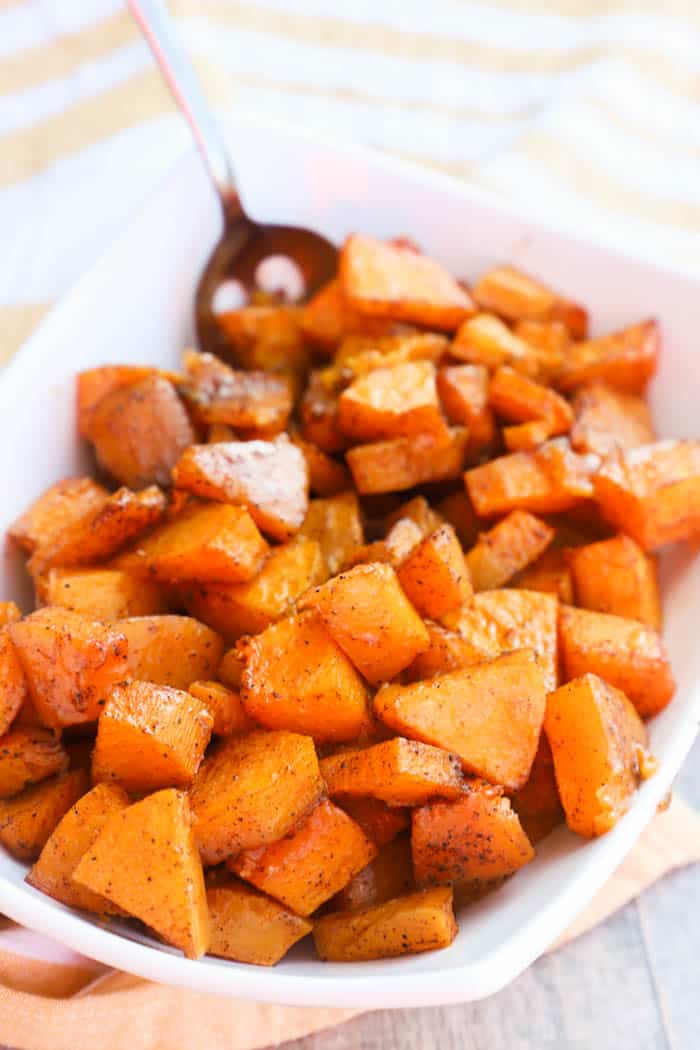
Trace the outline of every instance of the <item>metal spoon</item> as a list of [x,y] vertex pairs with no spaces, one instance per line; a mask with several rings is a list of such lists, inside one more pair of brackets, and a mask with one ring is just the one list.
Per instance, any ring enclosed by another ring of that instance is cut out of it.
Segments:
[[195,297],[195,322],[200,349],[226,356],[226,344],[216,319],[222,288],[239,292],[243,301],[250,301],[255,292],[276,292],[283,301],[291,302],[306,299],[333,276],[337,267],[337,250],[326,238],[308,229],[254,222],[245,212],[239,197],[225,140],[177,35],[172,21],[162,0],[128,0],[128,5],[148,44],[173,96],[189,125],[222,206],[224,225],[223,232],[200,278]]

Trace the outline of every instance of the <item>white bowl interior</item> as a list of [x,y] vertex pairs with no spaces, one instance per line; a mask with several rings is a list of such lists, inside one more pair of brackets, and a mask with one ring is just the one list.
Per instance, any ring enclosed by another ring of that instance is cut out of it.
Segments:
[[[101,961],[151,978],[237,997],[290,1003],[344,1006],[415,1006],[480,998],[510,981],[554,940],[624,857],[664,796],[694,738],[700,712],[700,650],[691,624],[700,613],[700,562],[681,549],[664,559],[665,636],[679,683],[677,698],[651,725],[652,746],[660,760],[660,773],[644,785],[630,813],[603,839],[588,844],[562,829],[543,842],[536,860],[500,890],[460,915],[459,938],[445,951],[396,960],[348,965],[318,963],[308,945],[301,945],[272,971],[207,958],[196,963],[116,923],[109,928],[62,907],[23,884],[24,866],[0,853],[0,908],[10,916]],[[661,371],[653,386],[652,399],[660,434],[693,437],[696,405],[700,397],[700,372],[694,359],[694,335],[700,328],[700,290],[693,280],[654,261],[641,260],[556,230],[468,187],[362,150],[343,149],[292,134],[238,123],[230,129],[244,198],[255,216],[314,227],[338,241],[352,229],[378,235],[407,234],[469,281],[488,265],[510,260],[589,305],[598,332],[653,314],[663,323],[664,343]],[[192,338],[191,301],[195,281],[219,231],[218,208],[193,152],[182,159],[133,223],[8,367],[0,380],[0,426],[5,466],[0,526],[3,531],[37,494],[56,479],[83,471],[88,461],[74,431],[74,373],[101,363],[138,362],[173,364]],[[28,601],[22,558],[6,546],[0,574],[0,597]]]

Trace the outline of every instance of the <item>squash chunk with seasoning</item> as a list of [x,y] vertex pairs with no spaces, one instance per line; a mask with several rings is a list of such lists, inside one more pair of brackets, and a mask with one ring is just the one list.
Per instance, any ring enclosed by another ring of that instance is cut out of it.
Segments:
[[0,738],[0,799],[6,799],[16,795],[29,785],[43,780],[52,775],[65,772],[69,764],[69,756],[55,733],[37,726],[16,727]]
[[185,607],[196,617],[209,625],[231,642],[248,633],[258,633],[287,614],[296,599],[310,587],[320,583],[327,578],[328,572],[319,542],[300,535],[295,541],[271,549],[257,575],[247,582],[233,584],[208,584],[189,588],[184,595]]
[[692,538],[700,532],[700,441],[663,441],[609,454],[594,479],[595,491],[605,518],[619,530],[628,534],[646,551],[654,550],[667,543]]
[[21,611],[15,602],[11,601],[4,601],[0,603],[0,629],[21,619],[22,615]]
[[428,361],[409,361],[390,367],[381,367],[357,378],[340,394],[338,401],[338,420],[341,430],[355,441],[373,441],[405,435],[432,434],[443,441],[447,435],[447,426],[441,412],[437,394],[435,365]]
[[441,367],[437,375],[437,390],[445,413],[450,423],[466,427],[468,432],[468,454],[475,457],[495,443],[497,435],[495,421],[489,403],[489,372],[485,366],[477,364],[461,364]]
[[371,316],[357,309],[345,295],[340,279],[334,278],[321,288],[301,310],[300,325],[302,332],[313,346],[327,352],[333,351],[345,338],[355,335],[366,335],[379,338],[395,329],[395,323],[389,318]]
[[81,797],[68,809],[51,834],[26,879],[29,884],[66,905],[102,914],[122,914],[121,910],[106,898],[87,889],[74,881],[72,873],[82,857],[92,845],[110,815],[127,807],[129,802],[126,792],[116,784],[99,783]]
[[335,912],[318,919],[314,926],[314,938],[319,957],[325,961],[350,962],[395,957],[448,947],[455,938],[458,929],[452,906],[452,891],[447,887],[439,887],[407,895],[356,911]]
[[[174,789],[164,789],[110,815],[96,838],[75,869],[73,877],[78,884],[109,899],[113,903],[146,924],[168,943],[182,950],[188,958],[198,958],[208,950],[210,937],[209,920],[202,866],[194,841],[187,795]],[[128,863],[128,858],[135,858],[137,863]]]
[[347,490],[351,488],[351,481],[349,472],[344,463],[325,452],[310,441],[306,440],[297,433],[292,433],[291,437],[293,442],[301,451],[306,462],[309,478],[309,488],[311,493],[320,497],[329,497]]
[[165,523],[137,544],[136,548],[120,561],[120,567],[149,574],[157,580],[166,583],[175,583],[185,580],[235,582],[245,581],[256,574],[268,549],[268,545],[261,535],[252,517],[244,508],[221,504],[206,504],[188,508],[173,520]]
[[105,397],[118,389],[131,386],[143,380],[162,374],[164,378],[174,380],[175,376],[162,373],[157,369],[149,366],[127,365],[105,365],[79,372],[76,378],[76,411],[78,430],[82,437],[89,437],[89,423],[96,408]]
[[86,769],[75,769],[27,787],[24,791],[8,800],[0,801],[0,842],[14,857],[25,862],[36,860],[54,829],[62,817],[87,789],[90,783]]
[[568,432],[573,422],[573,411],[568,402],[554,390],[531,379],[506,366],[498,369],[492,377],[489,390],[489,399],[491,406],[499,416],[512,422],[525,424],[531,421],[544,421],[547,425],[545,437],[551,437]]
[[573,604],[574,599],[573,580],[566,552],[559,547],[547,550],[534,562],[518,575],[517,586],[523,589],[556,595],[562,603]]
[[340,258],[340,276],[343,292],[351,304],[362,313],[371,316],[387,317],[449,331],[455,329],[463,320],[474,312],[474,306],[468,294],[439,263],[424,256],[411,247],[392,243],[386,243],[354,233],[345,241]]
[[292,945],[312,931],[312,924],[275,901],[233,878],[218,877],[206,890],[211,926],[211,938],[208,954],[254,965],[273,966],[288,952]]
[[333,899],[330,906],[341,911],[354,910],[379,904],[415,890],[411,856],[410,839],[403,835],[386,844],[373,860],[348,883]]
[[163,492],[155,485],[137,492],[123,487],[108,497],[101,506],[67,525],[49,542],[40,542],[29,561],[29,570],[35,574],[45,573],[50,567],[88,565],[108,559],[135,537],[159,521],[164,516],[166,501]]
[[505,514],[517,509],[540,513],[552,513],[570,509],[594,497],[592,476],[599,463],[597,457],[580,456],[574,453],[565,439],[555,439],[530,452],[515,452],[471,469],[465,475],[466,487],[477,514],[486,517]]
[[186,450],[173,471],[173,484],[203,499],[242,505],[247,509],[260,529],[277,540],[286,540],[296,533],[304,520],[308,504],[308,471],[303,454],[284,434],[271,441],[256,440],[192,446]]
[[398,737],[367,748],[338,753],[321,760],[320,767],[329,795],[373,796],[393,805],[407,806],[418,805],[436,796],[450,798],[458,796],[462,787],[462,777],[458,757],[440,748]]
[[278,900],[301,916],[308,916],[347,884],[376,854],[376,848],[347,814],[327,800],[323,800],[298,824],[282,838],[268,846],[242,852],[228,860],[227,866],[237,875]]
[[544,677],[546,691],[556,688],[558,677],[558,659],[557,636],[558,602],[554,595],[515,589],[501,589],[481,592],[475,595],[471,603],[446,615],[443,619],[445,626],[459,634],[475,653],[482,651],[488,659],[516,649],[532,649],[535,653]]
[[340,429],[338,423],[338,403],[337,396],[342,388],[338,381],[336,370],[320,369],[311,372],[300,404],[301,432],[304,439],[329,454],[340,452],[347,448],[350,442]]
[[594,674],[584,674],[556,690],[548,696],[545,729],[553,755],[555,775],[568,826],[574,831],[586,837],[600,836],[612,828],[627,809],[640,782],[653,771],[653,762],[647,753],[647,732],[639,716],[625,694]]
[[540,556],[554,538],[555,532],[547,523],[526,511],[514,511],[487,532],[481,534],[477,543],[466,555],[466,562],[474,589],[479,592],[500,587],[511,579],[514,575]]
[[124,633],[115,625],[107,625],[64,609],[46,608],[36,612],[8,628],[27,679],[30,695],[41,720],[47,725],[58,727],[94,721],[98,717],[113,686],[123,680],[128,674],[127,643]]
[[364,544],[364,535],[359,503],[356,495],[352,490],[322,499],[311,500],[299,535],[312,539],[318,542],[329,573],[336,574]]
[[652,716],[667,706],[675,693],[675,684],[669,660],[660,635],[652,629],[637,621],[614,615],[563,606],[560,611],[559,631],[561,655],[565,674],[568,679],[576,678],[588,672],[598,675],[626,694],[643,718]]
[[439,624],[426,621],[425,625],[429,638],[429,647],[417,655],[410,665],[402,673],[402,681],[409,682],[431,678],[436,675],[455,670],[488,660],[493,654],[491,650],[479,645]]
[[148,682],[136,681],[113,689],[99,720],[92,765],[93,781],[117,781],[129,792],[136,793],[152,791],[165,787],[185,787],[190,784],[198,768],[212,731],[213,718],[205,704],[188,693]]
[[324,787],[313,742],[310,737],[282,731],[258,731],[220,741],[203,763],[191,788],[190,797],[194,820],[195,836],[205,864],[217,864],[230,855],[269,844],[280,838],[317,802]]
[[370,494],[403,491],[422,484],[455,479],[464,468],[469,433],[464,427],[451,427],[446,440],[438,440],[432,435],[422,434],[359,445],[346,453],[346,459],[351,471],[356,488],[360,494]]
[[643,397],[615,389],[602,382],[595,382],[581,387],[577,390],[573,400],[574,421],[571,431],[571,441],[575,451],[606,456],[617,448],[624,450],[655,442],[656,436],[649,406]]
[[26,678],[21,664],[7,627],[0,629],[0,739],[7,732],[28,695]]
[[99,510],[108,498],[107,490],[91,478],[69,478],[51,486],[9,527],[8,534],[21,548],[30,553],[40,545],[51,545],[59,534],[70,525]]
[[184,690],[194,679],[212,677],[223,655],[224,645],[220,636],[204,624],[190,617],[165,615],[127,618],[118,622],[117,628],[127,640],[128,651],[127,660],[128,673],[130,677]]
[[510,321],[563,322],[573,338],[581,339],[586,337],[588,319],[587,312],[583,306],[559,295],[537,280],[510,266],[493,267],[480,277],[472,291],[473,298],[482,309],[491,310]]
[[113,621],[129,617],[160,614],[167,612],[167,601],[163,592],[155,582],[119,569],[77,569],[49,569],[45,582],[45,599],[47,605],[60,607],[98,620]]
[[307,593],[298,603],[299,609],[315,609],[337,643],[365,678],[375,684],[392,678],[407,666],[419,652],[428,647],[429,641],[425,626],[403,591],[392,567],[382,562],[357,566]]
[[475,780],[467,784],[463,795],[455,801],[435,801],[413,811],[411,836],[414,871],[418,885],[451,884],[468,898],[478,896],[486,889],[512,874],[534,858],[534,850],[507,798],[502,794],[502,789]]
[[294,375],[302,374],[308,366],[309,356],[300,327],[302,310],[295,306],[284,306],[276,304],[250,305],[216,315],[216,324],[227,346],[225,356],[241,369],[257,369]]
[[170,472],[186,448],[195,442],[195,433],[184,406],[171,382],[160,376],[151,376],[132,385],[120,387],[107,394],[94,409],[86,426],[87,436],[92,443],[100,466],[121,484],[137,489],[151,484],[166,485],[170,484]]
[[365,796],[353,796],[345,795],[337,797],[334,801],[341,808],[357,823],[370,841],[380,848],[392,840],[409,826],[409,809],[389,805],[376,798]]
[[184,375],[177,389],[188,405],[196,421],[202,424],[228,424],[238,431],[249,431],[261,435],[272,435],[285,429],[292,409],[293,393],[289,379],[282,375],[261,371],[236,371],[211,354],[188,351],[183,357]]
[[384,685],[375,696],[374,705],[376,716],[397,732],[454,752],[459,758],[465,771],[515,791],[526,782],[537,748],[545,710],[545,690],[543,676],[532,650],[520,650],[484,663],[408,685]]
[[318,741],[352,741],[367,727],[369,720],[367,689],[351,662],[315,613],[308,612],[279,621],[258,635],[246,638],[238,645],[244,666],[241,687],[243,703],[248,715],[266,727],[308,734]]
[[255,728],[255,723],[246,713],[239,693],[236,689],[230,688],[217,681],[195,681],[188,688],[189,693],[201,701],[213,717],[212,734],[226,736],[233,734],[239,734]]
[[661,609],[657,565],[653,558],[645,554],[631,538],[624,534],[612,538],[570,550],[567,557],[572,574],[577,604],[584,608],[637,620],[656,630],[661,628]]
[[460,543],[452,526],[444,523],[421,541],[402,563],[397,573],[400,584],[407,596],[421,615],[437,619],[447,611],[468,601],[473,593],[469,570]]
[[556,377],[556,384],[562,391],[570,391],[586,383],[601,380],[618,389],[640,394],[656,371],[660,346],[660,336],[657,321],[650,320],[600,338],[574,344],[566,354],[563,365]]
[[555,777],[553,759],[550,745],[545,732],[543,731],[527,783],[511,798],[511,804],[516,813],[525,832],[532,843],[537,843],[564,821],[564,814]]
[[538,375],[537,351],[514,333],[502,320],[493,314],[480,312],[466,320],[459,328],[451,347],[451,354],[460,360],[492,370],[507,365],[531,375]]

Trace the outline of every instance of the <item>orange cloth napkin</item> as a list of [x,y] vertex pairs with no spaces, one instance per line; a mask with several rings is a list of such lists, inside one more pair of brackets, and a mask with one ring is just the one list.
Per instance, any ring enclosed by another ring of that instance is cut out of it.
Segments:
[[[57,947],[39,952],[36,945],[47,943],[8,923],[0,933],[0,1043],[23,1050],[93,1050],[97,1047],[121,1050],[249,1050],[297,1038],[352,1018],[363,1011],[316,1008],[297,1008],[224,999],[148,982],[104,967]],[[554,948],[592,928],[669,871],[700,860],[700,816],[677,797],[667,811],[658,814],[628,858]]]

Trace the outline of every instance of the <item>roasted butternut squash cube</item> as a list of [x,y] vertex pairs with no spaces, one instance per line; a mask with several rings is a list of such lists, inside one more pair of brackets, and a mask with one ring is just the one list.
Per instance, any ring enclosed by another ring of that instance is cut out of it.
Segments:
[[11,601],[4,601],[0,603],[0,629],[21,619],[22,615],[21,611],[15,602]]
[[533,451],[546,442],[552,435],[554,428],[550,420],[533,420],[528,422],[502,428],[503,443],[509,452]]
[[478,313],[462,323],[457,332],[451,347],[451,355],[460,360],[492,370],[507,365],[531,375],[539,374],[538,351],[519,337],[499,318],[491,313]]
[[217,864],[232,854],[266,845],[280,838],[316,804],[324,788],[313,741],[310,737],[283,731],[257,730],[246,734],[221,740],[203,762],[190,791],[191,804],[195,819],[195,836],[205,864]]
[[516,452],[496,459],[467,471],[465,475],[466,487],[477,514],[486,517],[506,514],[514,510],[526,510],[536,513],[552,513],[570,509],[594,497],[593,475],[600,462],[597,457],[580,456],[573,451],[565,439],[557,439],[529,452]]
[[108,497],[99,508],[68,524],[49,542],[39,542],[29,562],[30,571],[34,574],[42,574],[52,567],[88,565],[108,559],[131,540],[159,521],[164,515],[166,503],[165,496],[158,487],[152,486],[137,493],[123,487]]
[[439,887],[398,897],[380,904],[354,911],[338,912],[323,916],[314,924],[314,939],[319,957],[325,961],[350,962],[394,957],[449,947],[458,930],[452,907],[452,891],[447,887]]
[[302,916],[308,916],[347,884],[376,854],[376,848],[346,813],[327,800],[321,800],[310,813],[282,838],[268,846],[245,851],[231,858],[226,864],[233,872]]
[[661,628],[661,608],[657,564],[653,558],[645,554],[631,538],[625,535],[619,535],[610,539],[572,549],[566,553],[572,575],[577,604],[587,609],[616,615],[639,621],[656,630]]
[[311,371],[300,405],[301,431],[304,439],[329,454],[341,452],[351,443],[338,426],[338,395],[343,387],[338,384],[338,377],[336,371],[332,370],[332,382],[328,369]]
[[343,377],[347,371],[358,377],[373,371],[378,368],[392,368],[397,365],[416,361],[429,362],[437,365],[449,350],[449,341],[445,336],[430,332],[421,332],[407,327],[405,331],[379,337],[360,335],[351,336],[344,339],[334,357],[334,367],[340,369],[340,373]]
[[408,809],[389,805],[376,798],[367,796],[343,796],[335,798],[335,803],[346,812],[360,827],[369,840],[380,849],[409,827],[410,822]]
[[0,843],[18,860],[29,862],[37,859],[57,824],[68,810],[89,787],[88,771],[79,768],[29,786],[19,794],[8,800],[0,801]]
[[103,469],[123,485],[136,489],[152,484],[169,485],[171,471],[186,448],[195,442],[195,433],[184,406],[171,382],[160,376],[151,376],[131,385],[119,387],[102,398],[92,413],[86,426],[87,436],[93,445],[98,462]]
[[248,306],[216,315],[216,323],[227,345],[227,356],[237,367],[249,370],[259,369],[298,375],[303,374],[308,366],[308,353],[300,326],[302,311],[299,307],[261,304]]
[[358,548],[349,556],[343,568],[348,569],[356,565],[381,562],[397,568],[403,563],[422,541],[424,534],[420,526],[410,518],[401,518],[390,527],[384,538]]
[[[73,877],[78,884],[107,898],[128,913],[146,924],[168,943],[180,949],[188,958],[198,958],[208,950],[210,937],[209,920],[202,866],[194,840],[187,795],[174,789],[164,789],[110,815],[96,838],[75,869]],[[128,863],[128,858],[138,858],[138,863]]]
[[649,320],[626,328],[607,336],[572,345],[565,356],[564,362],[556,377],[557,386],[563,391],[570,391],[591,381],[601,380],[615,388],[633,393],[641,393],[656,371],[660,347],[660,336],[658,324],[655,320]]
[[244,664],[241,693],[246,712],[259,723],[272,729],[285,729],[308,734],[318,741],[351,741],[367,728],[369,718],[366,687],[353,665],[314,611],[279,621],[258,635],[246,638],[238,645]]
[[547,386],[541,384],[509,367],[503,366],[496,370],[491,380],[489,390],[489,399],[491,406],[498,415],[507,420],[518,423],[541,420],[550,423],[549,436],[567,433],[573,422],[573,411],[569,403],[559,394]]
[[365,312],[361,312],[352,305],[345,294],[339,278],[334,278],[316,293],[307,304],[302,307],[300,322],[302,332],[314,347],[331,352],[347,337],[357,334],[378,337],[391,332],[394,326],[390,318],[372,317]]
[[79,434],[85,438],[89,437],[89,423],[93,413],[99,404],[107,395],[120,388],[129,387],[140,381],[158,375],[158,370],[150,366],[126,365],[108,365],[82,371],[76,377],[76,413]]
[[522,320],[515,323],[513,330],[518,337],[537,350],[540,378],[548,383],[560,369],[571,342],[571,335],[565,324],[561,320],[549,321],[540,321]]
[[598,381],[577,388],[573,401],[574,421],[571,431],[571,442],[575,450],[582,453],[594,453],[604,457],[616,449],[625,450],[655,442],[656,436],[649,406],[645,399],[639,395],[618,390]]
[[535,279],[510,266],[498,266],[486,272],[475,285],[472,292],[474,299],[482,309],[492,310],[510,321],[562,321],[574,338],[585,338],[587,327],[587,313],[584,307],[560,296]]
[[2,627],[0,631],[0,739],[8,731],[20,709],[28,696],[27,681],[21,664],[7,627]]
[[417,655],[409,666],[402,673],[402,681],[412,682],[421,680],[488,660],[493,653],[435,622],[426,621],[425,624],[430,640],[429,648]]
[[420,618],[404,593],[392,567],[384,563],[372,563],[357,566],[335,577],[304,595],[298,604],[299,609],[313,609],[318,613],[333,638],[365,678],[375,684],[393,678],[411,662],[429,643],[427,632]]
[[301,536],[291,542],[272,549],[263,563],[257,575],[245,583],[231,584],[211,584],[188,588],[184,596],[185,607],[195,616],[215,629],[231,642],[248,633],[258,633],[287,614],[297,598],[309,588],[325,580],[328,572],[319,541]]
[[560,651],[565,675],[570,680],[590,672],[604,679],[611,685],[623,691],[643,718],[656,714],[670,702],[675,691],[675,684],[669,660],[661,638],[657,632],[639,622],[618,616],[565,606],[560,609],[559,628]]
[[57,727],[94,721],[99,715],[112,688],[128,675],[127,638],[117,625],[107,625],[61,608],[45,608],[8,627],[25,674],[31,698],[42,722],[47,725]]
[[444,411],[450,423],[466,427],[468,434],[468,454],[472,457],[477,457],[485,450],[492,448],[497,440],[497,431],[492,411],[489,405],[489,372],[485,366],[478,364],[460,364],[441,367],[437,375],[437,389]]
[[8,799],[20,793],[27,786],[41,781],[53,775],[65,772],[69,764],[69,756],[56,734],[42,727],[28,725],[14,728],[0,739],[0,799]]
[[432,435],[419,435],[360,445],[346,452],[346,460],[350,468],[355,486],[360,494],[370,494],[402,491],[425,483],[450,480],[456,478],[464,467],[468,438],[466,428],[452,427],[447,441],[437,441]]
[[546,695],[543,676],[532,650],[519,650],[487,662],[407,685],[385,685],[375,694],[374,705],[376,716],[397,732],[454,752],[459,758],[465,771],[515,791],[526,782],[536,752],[543,721]]
[[646,551],[654,550],[667,543],[691,538],[700,531],[700,441],[676,441],[670,440],[611,453],[594,478],[595,492],[605,517],[615,527],[631,536]]
[[468,783],[462,796],[454,801],[435,801],[413,811],[411,840],[414,871],[418,885],[450,884],[467,897],[479,896],[485,889],[511,875],[534,858],[534,850],[507,798],[500,788],[475,780]]
[[557,625],[558,603],[554,595],[525,590],[497,589],[476,594],[471,603],[442,617],[445,626],[461,635],[475,652],[483,651],[489,659],[516,649],[532,649],[535,653],[544,677],[546,691],[556,688],[558,677]]
[[559,547],[547,550],[518,576],[517,586],[526,590],[543,592],[555,595],[566,604],[574,604],[573,579],[565,550]]
[[213,718],[212,734],[216,735],[225,736],[249,731],[255,727],[255,722],[246,714],[239,692],[216,681],[195,681],[188,687],[188,692],[202,702]]
[[477,515],[471,500],[463,487],[443,497],[436,506],[438,513],[453,526],[464,549],[469,549],[476,541],[480,532],[487,526],[486,521]]
[[303,522],[308,506],[308,472],[303,454],[284,434],[271,441],[256,440],[193,446],[187,449],[173,471],[173,483],[201,498],[242,505],[247,509],[260,529],[278,540],[286,540],[296,533]]
[[441,330],[451,331],[474,312],[474,306],[468,294],[439,263],[422,255],[415,249],[394,243],[386,243],[358,234],[354,234],[347,238],[340,255],[339,271],[343,293],[352,305],[364,314],[414,323]]
[[555,531],[547,523],[526,511],[513,511],[487,532],[481,534],[477,543],[466,555],[466,563],[474,590],[479,591],[489,590],[500,587],[511,579],[514,575],[540,556],[554,539]]
[[117,569],[87,568],[77,569],[51,569],[47,575],[45,598],[47,605],[60,607],[101,621],[114,621],[129,617],[157,615],[167,611],[168,603],[164,593],[157,583],[130,572]]
[[649,767],[646,730],[634,707],[623,693],[596,675],[588,673],[563,685],[548,696],[545,729],[552,752],[556,779],[568,826],[574,831],[586,837],[596,837],[610,830],[628,808],[631,798]]
[[29,884],[66,905],[101,914],[122,914],[122,910],[105,897],[94,893],[74,881],[73,872],[82,857],[91,847],[110,815],[127,807],[130,803],[126,792],[116,784],[99,783],[79,799],[68,809],[52,832],[26,879]]
[[373,441],[420,434],[432,434],[442,441],[447,439],[447,426],[441,412],[437,394],[435,365],[429,361],[409,361],[389,367],[380,367],[355,379],[340,395],[338,401],[338,422],[342,431],[355,441]]
[[343,752],[321,759],[320,768],[330,796],[368,796],[378,798],[390,804],[404,806],[420,805],[434,797],[454,798],[461,793],[462,777],[458,757],[442,749],[400,737],[395,737],[367,748]]
[[211,926],[210,955],[256,965],[273,966],[288,952],[292,945],[312,931],[312,924],[277,902],[231,877],[225,880],[222,876],[206,889]]
[[205,582],[240,582],[251,578],[258,571],[269,548],[259,531],[251,515],[244,508],[225,504],[206,504],[187,508],[176,518],[163,524],[137,544],[136,548],[120,560],[120,566],[149,575],[162,583],[177,583],[190,580]]
[[287,376],[263,371],[244,371],[234,370],[212,354],[187,351],[183,357],[184,375],[177,389],[188,405],[193,416],[201,424],[227,424],[238,430],[264,435],[272,435],[285,429],[293,406],[293,389]]
[[119,631],[126,637],[128,647],[127,666],[130,677],[178,689],[185,689],[193,680],[212,677],[220,662],[224,647],[221,637],[204,624],[190,617],[165,615],[127,618],[118,622]]
[[104,505],[108,496],[107,490],[91,478],[68,478],[49,487],[8,530],[8,535],[21,547],[31,554],[39,545],[50,545],[67,526],[95,512]]
[[436,619],[451,609],[469,600],[473,592],[469,569],[456,533],[451,525],[443,524],[422,540],[401,564],[397,573],[399,582],[406,595],[421,615]]
[[200,763],[212,732],[213,717],[204,703],[189,693],[143,681],[134,682],[114,688],[100,716],[92,763],[93,781],[117,781],[130,793],[150,792],[165,787],[186,787],[191,783]]
[[349,472],[345,464],[334,458],[314,444],[295,433],[291,436],[294,443],[301,451],[307,464],[310,493],[320,497],[329,497],[343,492],[351,488],[351,480]]
[[564,821],[564,813],[557,786],[551,749],[545,732],[543,730],[528,781],[511,799],[512,807],[519,817],[520,823],[531,842],[535,844],[546,836]]
[[385,524],[388,530],[401,519],[411,519],[419,528],[423,536],[427,536],[438,528],[444,523],[441,515],[431,507],[426,498],[422,496],[415,496],[401,504],[387,516]]
[[337,573],[356,553],[364,545],[364,534],[359,503],[356,494],[352,491],[347,491],[337,495],[322,499],[311,500],[299,535],[317,541],[330,575]]
[[331,906],[333,910],[348,911],[373,906],[415,890],[412,865],[410,839],[405,835],[390,842],[382,848],[374,859],[361,871],[332,899]]

